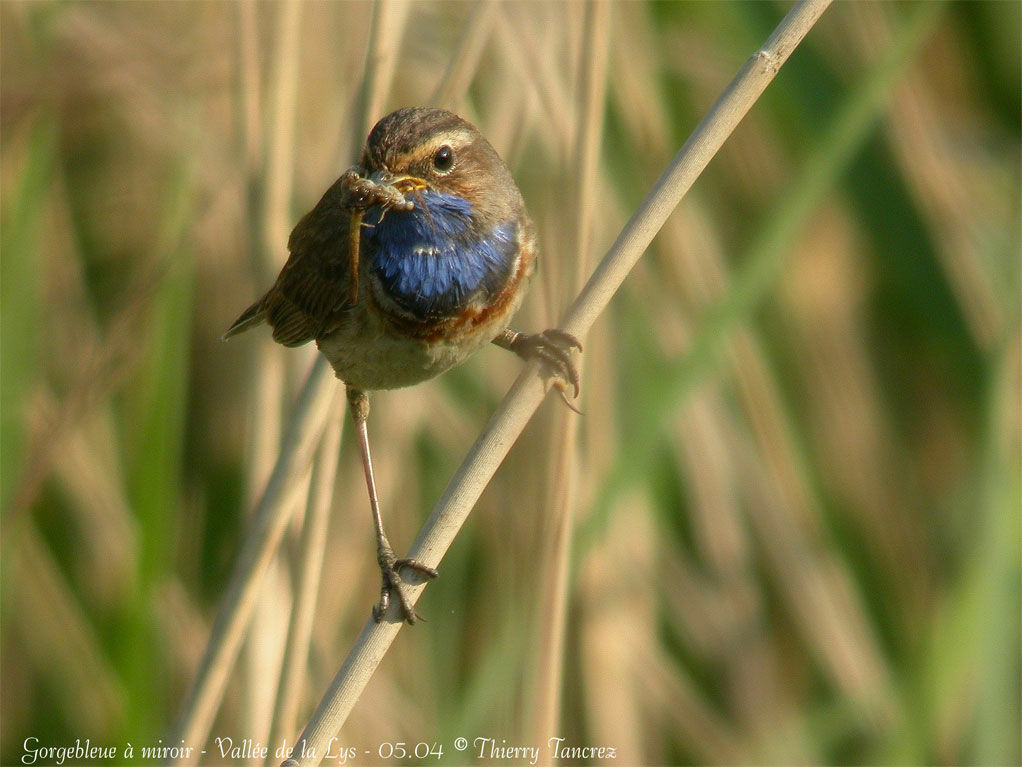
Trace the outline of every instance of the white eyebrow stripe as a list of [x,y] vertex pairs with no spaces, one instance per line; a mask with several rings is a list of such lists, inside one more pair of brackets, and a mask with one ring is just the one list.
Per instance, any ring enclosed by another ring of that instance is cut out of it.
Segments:
[[412,158],[413,162],[420,162],[432,157],[443,145],[450,145],[456,153],[473,142],[478,134],[474,131],[464,128],[452,128],[437,133],[431,137],[417,148]]
[[445,144],[451,144],[455,148],[462,147],[472,142],[477,134],[476,132],[463,127],[449,129],[438,133],[429,140],[428,146],[436,149]]

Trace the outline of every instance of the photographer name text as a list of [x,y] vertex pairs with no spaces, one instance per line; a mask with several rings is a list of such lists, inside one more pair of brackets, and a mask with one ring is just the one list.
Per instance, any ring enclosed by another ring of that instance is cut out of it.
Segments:
[[[296,754],[294,745],[284,741],[275,748],[250,738],[235,739],[218,735],[211,740],[211,748],[198,750],[183,743],[167,744],[160,740],[153,744],[139,745],[128,743],[121,746],[95,744],[88,738],[61,745],[43,744],[37,736],[24,739],[21,765],[57,765],[86,763],[161,762],[169,760],[191,760],[197,756],[222,760],[265,760],[271,756],[284,761],[285,767],[296,763],[294,759],[318,758],[329,764],[345,765],[352,761],[367,757],[390,761],[414,760],[420,762],[431,760],[440,761],[445,753],[445,744],[439,741],[427,742],[383,741],[368,747],[345,744],[335,737],[327,745],[321,757],[313,747],[301,744]],[[473,758],[476,763],[491,762],[508,762],[537,764],[542,755],[554,759],[591,760],[613,760],[618,757],[614,746],[573,744],[561,737],[551,737],[542,745],[513,743],[504,738],[478,736],[473,738],[456,737],[446,748]]]

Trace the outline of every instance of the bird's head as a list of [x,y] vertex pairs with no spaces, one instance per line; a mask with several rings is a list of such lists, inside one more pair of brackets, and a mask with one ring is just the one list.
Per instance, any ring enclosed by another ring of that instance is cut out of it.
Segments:
[[521,213],[523,205],[520,194],[506,165],[490,144],[472,124],[446,110],[416,107],[397,110],[379,121],[369,134],[360,162],[362,172],[376,183],[387,184],[403,193],[414,204],[416,194],[427,193],[425,201],[428,208],[428,193],[456,196],[471,204],[474,215],[493,222],[509,219]]

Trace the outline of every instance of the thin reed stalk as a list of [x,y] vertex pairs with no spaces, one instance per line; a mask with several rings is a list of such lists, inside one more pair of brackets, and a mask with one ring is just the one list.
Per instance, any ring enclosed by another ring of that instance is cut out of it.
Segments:
[[[538,655],[533,674],[531,742],[542,743],[555,734],[560,716],[565,638],[569,600],[571,558],[578,465],[577,439],[578,419],[563,410],[559,415],[555,437],[550,514],[552,520],[550,541],[542,565],[536,646]],[[605,104],[611,6],[602,0],[587,5],[581,51],[580,89],[582,101],[571,166],[576,170],[572,188],[576,189],[574,252],[576,267],[572,288],[577,291],[591,268],[590,244],[596,203],[597,179]],[[584,359],[577,362],[580,376],[583,372]],[[545,759],[552,759],[550,752],[545,751]]]
[[[280,244],[287,240],[291,215],[295,155],[296,109],[300,72],[303,8],[299,0],[289,0],[274,7],[277,18],[272,65],[268,78],[269,102],[267,130],[254,134],[253,139],[263,136],[265,145],[258,147],[258,164],[254,170],[255,186],[261,193],[260,198],[251,198],[249,212],[259,242],[253,252],[259,254],[255,276],[261,285],[278,266]],[[279,623],[281,604],[286,604],[284,567],[276,556],[268,565],[274,577],[265,578],[266,588],[256,603],[250,636],[259,636],[257,641],[249,640],[244,646],[240,666],[245,682],[245,730],[255,738],[268,737],[277,684],[271,669],[279,669],[283,652],[281,632],[260,630],[262,626],[272,627]],[[282,410],[287,372],[279,350],[263,344],[258,352],[252,406],[250,452],[247,457],[247,508],[254,508],[279,451],[284,417]],[[240,95],[245,101],[259,103],[256,94],[260,86],[257,70],[245,76],[246,88]],[[241,17],[243,34],[253,31],[258,13],[258,5]],[[257,43],[248,40],[241,54]]]
[[[329,413],[329,422],[319,447],[313,472],[297,561],[298,565],[295,581],[295,600],[291,613],[275,706],[272,730],[268,742],[272,744],[279,743],[294,730],[303,687],[302,680],[308,655],[322,566],[326,551],[327,530],[336,475],[342,431],[346,409],[337,408]],[[272,759],[272,749],[266,760]]]
[[[260,585],[299,499],[298,491],[303,488],[302,480],[327,422],[327,417],[340,390],[324,358],[317,356],[300,394],[276,462],[257,504],[195,678],[170,741],[192,747],[191,756],[173,760],[174,764],[195,764],[200,750],[197,744],[205,742],[224,691],[228,675],[235,662],[254,608]],[[373,32],[370,39],[355,125],[364,128],[355,135],[365,135],[369,121],[381,107],[392,78],[398,47],[386,43],[385,34],[400,40],[408,15],[407,3],[401,0],[379,2],[374,10]],[[279,82],[278,98],[286,98],[289,90],[285,82]],[[282,25],[297,34],[296,20]],[[286,129],[278,137],[287,137]]]
[[263,575],[281,539],[298,501],[297,492],[303,489],[302,479],[309,465],[339,391],[324,358],[317,357],[298,401],[278,459],[250,523],[250,529],[237,560],[195,679],[170,742],[192,745],[191,757],[175,760],[174,764],[191,764],[197,762],[199,749],[195,745],[205,741],[226,686],[228,674],[235,661],[257,598]]
[[[430,622],[400,634],[350,712],[335,741],[378,763],[397,742],[442,744],[446,762],[484,761],[454,750],[458,736],[537,748],[537,765],[548,755],[547,728],[569,745],[614,747],[617,764],[1021,763],[1018,612],[1022,540],[1020,266],[1017,3],[835,3],[671,215],[585,338],[582,418],[548,396],[491,479],[420,603]],[[611,2],[608,50],[586,26],[600,1],[561,2],[101,3],[0,3],[0,209],[0,746],[0,764],[52,763],[81,745],[115,749],[117,764],[172,759],[187,744],[203,763],[280,764],[361,631],[379,583],[354,445],[337,456],[331,431],[348,417],[335,396],[309,468],[294,465],[294,507],[267,565],[248,568],[256,597],[225,597],[239,553],[272,543],[254,520],[316,348],[282,349],[264,328],[226,345],[218,337],[240,309],[273,281],[287,255],[287,227],[356,156],[373,120],[401,105],[447,106],[476,124],[513,171],[538,230],[541,269],[514,324],[531,330],[555,326],[651,186],[738,69],[798,0],[762,4]],[[374,398],[373,442],[388,531],[404,553],[523,364],[493,348],[432,382]],[[593,178],[582,145],[596,137],[586,68],[607,67],[603,146]],[[205,718],[202,742],[170,743],[177,716]],[[343,387],[317,366],[324,392]]]
[[[570,308],[561,327],[583,339],[680,200],[827,7],[830,0],[803,0],[786,15],[762,48],[748,60],[648,194]],[[545,396],[545,386],[536,363],[523,370],[458,469],[411,548],[408,556],[434,568],[439,564],[486,485]],[[317,765],[403,625],[394,606],[384,622],[368,621],[297,743],[292,758],[283,763],[289,767]],[[415,601],[426,584],[419,582],[409,592]]]
[[383,105],[390,91],[397,64],[397,60],[410,10],[408,0],[383,0],[374,4],[370,25],[369,40],[362,85],[354,115],[354,128],[351,147],[346,149],[342,165],[358,153],[361,142],[368,133],[373,121],[383,116]]
[[495,0],[483,0],[475,4],[459,40],[456,48],[449,60],[447,68],[429,100],[430,105],[451,109],[461,99],[476,71],[490,33],[498,8]]

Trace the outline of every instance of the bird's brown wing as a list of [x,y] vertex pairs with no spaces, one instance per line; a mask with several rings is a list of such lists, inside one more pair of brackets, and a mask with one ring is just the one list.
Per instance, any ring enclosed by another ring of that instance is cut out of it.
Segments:
[[263,297],[245,311],[225,334],[225,339],[265,320],[272,328],[274,340],[286,346],[297,346],[325,335],[334,329],[349,306],[350,272],[348,253],[348,235],[351,213],[341,206],[342,189],[339,180],[324,195],[316,206],[301,219],[291,234],[288,244],[290,256],[273,286]]

